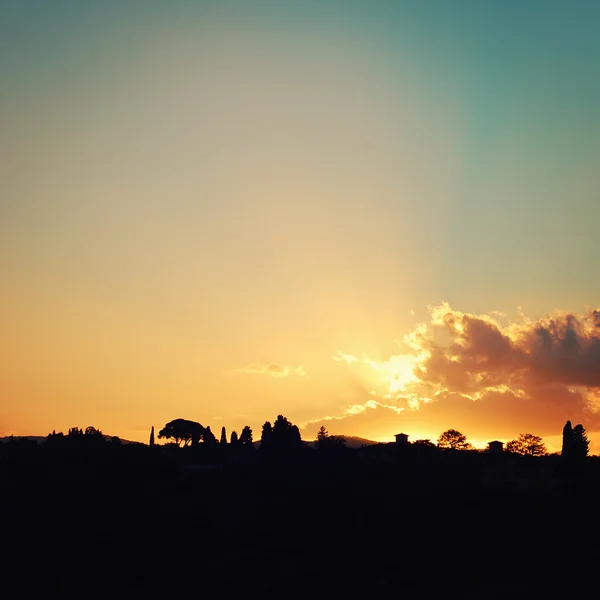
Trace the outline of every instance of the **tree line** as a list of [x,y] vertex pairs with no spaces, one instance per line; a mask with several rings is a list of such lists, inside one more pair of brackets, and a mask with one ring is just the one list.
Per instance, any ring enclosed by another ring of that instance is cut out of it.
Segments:
[[[168,445],[179,448],[196,447],[201,444],[204,448],[224,446],[249,450],[254,450],[255,444],[252,428],[244,425],[239,435],[234,429],[228,438],[226,428],[222,426],[219,441],[209,427],[188,419],[178,418],[167,423],[158,433],[158,439],[165,440]],[[277,453],[288,454],[301,450],[304,444],[298,426],[293,424],[284,416],[279,414],[273,423],[267,421],[263,424],[259,444],[261,454]],[[73,444],[92,446],[107,442],[120,445],[121,441],[117,436],[107,437],[97,428],[90,426],[84,429],[76,427],[70,428],[67,434],[53,432],[47,436],[47,442],[51,445]],[[589,455],[589,441],[585,428],[580,424],[573,426],[568,420],[563,429],[561,456],[570,461],[577,461]],[[542,438],[530,433],[521,433],[517,438],[506,442],[505,451],[511,454],[536,457],[546,456],[548,452]],[[473,450],[473,447],[464,434],[455,429],[448,429],[439,436],[436,444],[427,439],[416,440],[412,445],[458,451]],[[331,450],[345,447],[346,442],[345,437],[330,435],[325,427],[321,426],[317,434],[314,444],[317,449]],[[155,444],[155,432],[152,426],[149,443],[152,448]],[[489,442],[487,450],[492,451],[498,442]]]
[[[563,434],[561,455],[567,459],[576,460],[587,457],[589,451],[589,440],[585,429],[581,423],[572,428],[571,421],[567,421],[563,429]],[[532,456],[544,456],[549,454],[541,437],[530,433],[522,433],[518,437],[506,443],[506,451],[513,454]],[[437,446],[444,449],[463,450],[470,450],[474,448],[468,441],[465,435],[454,429],[448,429],[441,434],[437,441]],[[429,440],[419,440],[415,443],[430,443]],[[488,450],[492,450],[494,441],[489,443]]]
[[[222,427],[219,442],[215,437],[209,426],[205,427],[195,421],[179,418],[167,423],[158,433],[158,437],[178,447],[194,447],[201,443],[211,446],[223,445],[227,444],[236,447],[254,448],[253,430],[248,426],[243,427],[239,436],[236,430],[232,431],[228,443],[226,428]],[[262,427],[260,446],[262,452],[267,452],[274,449],[279,451],[288,452],[301,449],[303,444],[298,426],[292,424],[287,418],[279,414],[273,424],[267,420]],[[150,445],[154,445],[154,428],[152,428],[150,439]]]

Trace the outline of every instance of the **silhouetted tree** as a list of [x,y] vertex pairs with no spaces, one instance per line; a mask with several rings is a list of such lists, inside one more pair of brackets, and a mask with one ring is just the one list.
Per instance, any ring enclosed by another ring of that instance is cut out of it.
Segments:
[[589,442],[583,425],[579,424],[573,428],[568,420],[563,429],[563,437],[561,454],[563,458],[567,463],[571,463],[584,460],[587,456],[589,451]]
[[423,447],[434,448],[436,447],[434,443],[430,442],[432,441],[428,439],[418,439],[413,442],[412,445],[415,446]]
[[328,432],[324,426],[321,426],[317,434],[316,447],[320,450],[330,449],[331,448],[344,446],[346,442],[345,438],[341,436],[330,436]]
[[89,446],[90,445],[97,446],[105,443],[105,439],[102,431],[92,426],[88,426],[85,430],[82,438],[80,438],[82,442]]
[[260,450],[264,452],[270,450],[273,436],[273,432],[271,423],[267,420],[262,426]]
[[177,419],[166,424],[164,428],[159,431],[158,436],[159,439],[164,439],[173,440],[177,445],[188,446],[191,442],[192,436],[190,430],[185,424],[183,419]]
[[56,433],[54,429],[53,432],[47,436],[47,438],[46,443],[47,443],[52,446],[61,446],[65,439],[65,437],[62,431],[58,433]]
[[211,445],[215,445],[217,444],[217,440],[215,436],[212,432],[210,426],[207,426],[202,434],[202,439],[205,444]]
[[103,437],[103,435],[101,431],[92,426],[88,426],[85,431],[84,435],[98,438]]
[[155,444],[155,439],[154,426],[152,426],[150,436],[149,443],[150,447],[153,447]]
[[231,432],[230,443],[232,446],[236,446],[238,443],[238,435],[236,431],[235,430]]
[[563,428],[562,447],[561,454],[564,458],[569,459],[573,458],[574,452],[574,436],[571,421],[567,421]]
[[[102,432],[102,431],[92,426],[89,426],[84,429],[76,427],[69,428],[66,438],[69,444],[73,444],[77,446],[87,446],[101,444],[105,443],[105,437]],[[56,443],[58,438],[54,436],[53,442]]]
[[179,446],[197,445],[207,430],[199,423],[179,418],[167,423],[163,429],[159,431],[158,438],[172,440]]
[[227,440],[226,429],[224,425],[221,430],[220,441],[221,444],[226,444],[227,442]]
[[438,439],[438,447],[443,448],[459,450],[467,450],[472,449],[471,444],[467,442],[465,435],[454,429],[450,429],[443,432]]
[[252,429],[248,426],[244,426],[240,435],[239,441],[242,445],[246,446],[253,447],[253,434]]
[[588,456],[589,448],[589,441],[584,427],[580,423],[573,428],[573,450],[574,458],[579,459],[583,459]]
[[327,439],[329,436],[328,432],[324,426],[321,426],[317,434],[317,445]]
[[542,456],[548,453],[541,437],[527,433],[518,435],[518,439],[509,441],[506,446],[506,450],[511,453],[523,455],[538,456]]
[[290,422],[287,418],[279,414],[272,428],[272,447],[279,452],[285,453],[288,452],[292,452],[301,449],[302,445],[301,436],[298,427]]

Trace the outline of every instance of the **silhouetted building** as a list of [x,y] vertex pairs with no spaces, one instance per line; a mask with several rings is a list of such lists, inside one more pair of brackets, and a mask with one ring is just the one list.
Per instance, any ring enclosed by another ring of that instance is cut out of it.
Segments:
[[400,433],[399,434],[395,434],[396,445],[397,444],[407,444],[408,442],[408,434]]
[[504,452],[503,451],[503,442],[495,440],[488,443],[488,450],[489,452],[495,454]]

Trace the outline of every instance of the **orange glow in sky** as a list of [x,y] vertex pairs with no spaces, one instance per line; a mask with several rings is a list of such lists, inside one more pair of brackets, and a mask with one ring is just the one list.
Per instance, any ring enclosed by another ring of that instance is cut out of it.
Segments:
[[90,13],[92,2],[59,18],[0,7],[1,102],[0,125],[0,329],[0,435],[36,435],[90,425],[126,439],[147,441],[151,429],[181,416],[229,432],[250,424],[257,439],[263,423],[283,413],[311,440],[323,423],[331,433],[390,441],[397,432],[435,440],[444,429],[457,428],[473,442],[511,439],[527,431],[553,440],[568,419],[600,434],[600,321],[595,308],[600,292],[595,255],[598,222],[600,90],[595,69],[573,68],[600,54],[597,32],[577,34],[583,53],[557,61],[556,35],[533,18],[536,44],[491,22],[485,36],[454,17],[435,29],[426,13],[345,2],[338,13],[318,3],[309,11],[253,3],[229,9],[175,4],[168,9],[154,5],[141,14],[124,4]]

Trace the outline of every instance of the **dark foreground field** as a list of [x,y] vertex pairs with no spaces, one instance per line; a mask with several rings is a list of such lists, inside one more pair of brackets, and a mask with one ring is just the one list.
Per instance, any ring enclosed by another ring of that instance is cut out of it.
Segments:
[[399,597],[520,597],[525,594],[570,597],[580,589],[593,596],[599,588],[598,553],[600,518],[596,467],[588,466],[576,475],[562,473],[559,464],[537,459],[511,467],[478,457],[479,464],[450,460],[431,463],[364,461],[354,454],[318,461],[313,454],[287,461],[249,461],[184,472],[176,462],[142,450],[95,456],[36,452],[3,457],[1,498],[4,554],[1,587],[5,597],[157,598],[328,597],[394,598]]

